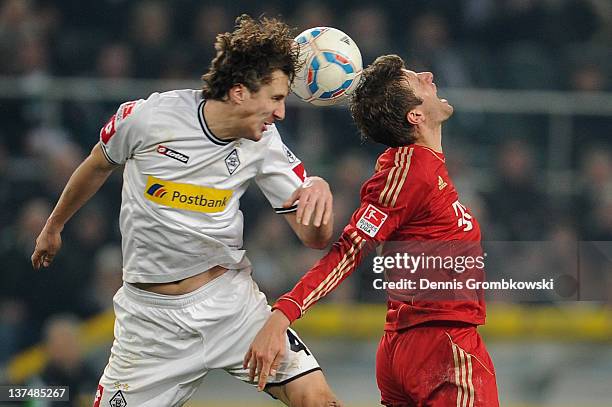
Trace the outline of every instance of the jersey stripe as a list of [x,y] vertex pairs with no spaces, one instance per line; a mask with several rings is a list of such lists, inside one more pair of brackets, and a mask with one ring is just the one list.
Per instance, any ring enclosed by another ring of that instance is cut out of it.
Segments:
[[365,242],[362,242],[357,248],[357,250],[353,253],[350,256],[347,263],[338,270],[334,277],[317,295],[304,305],[304,311],[314,304],[318,300],[326,295],[336,287],[345,275],[353,269],[355,265],[355,258]]
[[394,206],[402,186],[406,178],[409,168],[413,150],[413,147],[400,147],[395,155],[394,164],[394,168],[389,173],[386,184],[379,198],[379,203],[384,206]]
[[475,392],[472,379],[473,373],[473,368],[471,360],[471,355],[453,342],[449,334],[447,333],[452,347],[455,370],[455,381],[457,388],[457,392],[456,407],[474,407]]
[[404,183],[410,168],[411,160],[414,149],[412,147],[409,151],[404,168],[402,172],[402,176],[401,177],[390,205],[391,207],[395,207],[396,202]]
[[457,346],[461,362],[461,384],[463,389],[464,397],[463,395],[462,407],[466,407],[469,396],[466,377],[467,377],[467,369],[466,364],[467,360],[465,353],[461,348]]
[[313,297],[317,295],[320,290],[324,289],[325,285],[332,279],[337,271],[345,265],[354,251],[356,246],[355,241],[358,236],[358,232],[355,231],[349,235],[353,243],[349,250],[345,253],[343,257],[340,261],[328,276],[320,283],[318,287],[309,294],[304,300],[304,304],[308,303]]
[[398,166],[398,161],[401,149],[400,147],[396,153],[394,159],[394,166],[387,177],[386,184],[379,198],[379,203],[383,204],[384,198],[390,186],[394,176],[396,170]]
[[333,280],[329,282],[324,292],[319,293],[315,299],[311,300],[305,307],[309,307],[320,299],[320,298],[325,296],[337,286],[346,274],[350,273],[355,267],[356,258],[359,253],[365,244],[365,241],[359,237],[359,244],[357,248],[350,258],[348,263],[343,266],[339,273],[335,276]]
[[404,169],[405,159],[407,150],[403,147],[399,149],[401,153],[399,163],[397,166],[395,174],[391,187],[387,193],[387,197],[383,203],[384,206],[389,206],[390,202],[395,191],[399,180],[400,179]]
[[468,377],[467,375],[469,394],[469,400],[468,407],[473,407],[474,403],[474,388],[472,380],[472,374],[473,370],[472,367],[471,356],[469,353],[465,352],[467,358],[468,366]]
[[319,294],[304,305],[304,309],[306,309],[312,305],[321,298],[326,295],[336,287],[345,275],[351,271],[354,268],[355,264],[356,257],[359,252],[365,243],[361,237],[357,237],[357,243],[356,250],[351,254],[347,261],[339,270],[334,277]]
[[457,349],[454,343],[453,344],[451,340],[451,344],[453,353],[454,364],[455,370],[455,382],[457,386],[457,392],[456,407],[461,407],[461,401],[463,393],[462,388],[460,385],[461,380],[460,379],[460,367],[458,359]]
[[304,300],[302,308],[302,312],[307,309],[309,305],[310,305],[323,296],[330,289],[329,286],[330,282],[333,283],[336,279],[337,275],[342,275],[342,271],[346,265],[353,262],[355,250],[359,251],[361,248],[358,243],[363,239],[359,236],[357,231],[355,231],[349,235],[353,244],[350,249],[346,252],[341,260],[335,268],[330,273],[319,285],[319,286],[310,293]]

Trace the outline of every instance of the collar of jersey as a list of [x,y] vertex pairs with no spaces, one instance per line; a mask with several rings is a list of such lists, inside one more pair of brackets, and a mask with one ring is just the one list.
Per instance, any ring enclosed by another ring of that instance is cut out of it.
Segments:
[[428,151],[436,157],[436,158],[444,163],[445,163],[445,157],[443,153],[439,152],[436,151],[431,148],[421,145],[417,144],[413,144],[413,146],[418,147],[424,149]]
[[203,113],[203,107],[206,101],[204,98],[200,103],[198,107],[198,117],[200,125],[204,133],[208,139],[212,142],[217,145],[223,146],[227,145],[233,141],[233,139],[229,140],[223,140],[215,136],[212,132],[208,127],[206,120]]

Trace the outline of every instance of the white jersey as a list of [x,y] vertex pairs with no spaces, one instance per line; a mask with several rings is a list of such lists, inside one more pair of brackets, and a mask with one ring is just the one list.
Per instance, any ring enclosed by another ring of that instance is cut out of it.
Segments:
[[303,183],[305,172],[302,164],[283,143],[275,126],[271,124],[258,142],[244,139],[222,140],[214,136],[207,126],[203,113],[204,101],[200,90],[178,90],[164,93],[154,93],[147,99],[122,104],[100,133],[100,144],[108,161],[115,164],[125,164],[120,221],[123,257],[123,277],[126,282],[159,283],[180,280],[203,272],[217,265],[233,268],[244,267],[248,262],[243,249],[243,216],[239,206],[240,199],[253,178],[277,213],[291,212],[297,208],[284,209],[281,204]]

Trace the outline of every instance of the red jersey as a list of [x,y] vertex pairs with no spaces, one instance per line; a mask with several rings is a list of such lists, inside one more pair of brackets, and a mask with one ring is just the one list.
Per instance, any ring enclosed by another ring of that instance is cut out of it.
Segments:
[[[382,245],[384,255],[389,242],[409,244],[431,242],[471,242],[472,247],[477,246],[480,254],[480,228],[470,210],[460,203],[457,192],[448,175],[444,155],[424,146],[410,145],[388,149],[378,158],[373,176],[362,185],[360,207],[353,213],[350,223],[345,227],[341,236],[328,253],[307,272],[290,292],[280,297],[273,308],[282,311],[292,323],[320,299],[330,292],[355,270],[365,255],[376,246]],[[403,329],[429,321],[460,321],[478,325],[483,324],[485,319],[485,307],[482,291],[462,289],[459,295],[451,294],[452,299],[435,299],[429,296],[419,295],[402,300],[389,296],[385,329],[390,331]]]

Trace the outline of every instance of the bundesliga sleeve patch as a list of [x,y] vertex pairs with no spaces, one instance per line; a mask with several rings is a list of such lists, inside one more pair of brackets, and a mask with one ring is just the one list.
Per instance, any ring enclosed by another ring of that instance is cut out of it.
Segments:
[[388,215],[383,212],[371,204],[369,204],[365,211],[359,219],[356,226],[370,237],[375,237],[377,233],[380,229],[386,220]]

